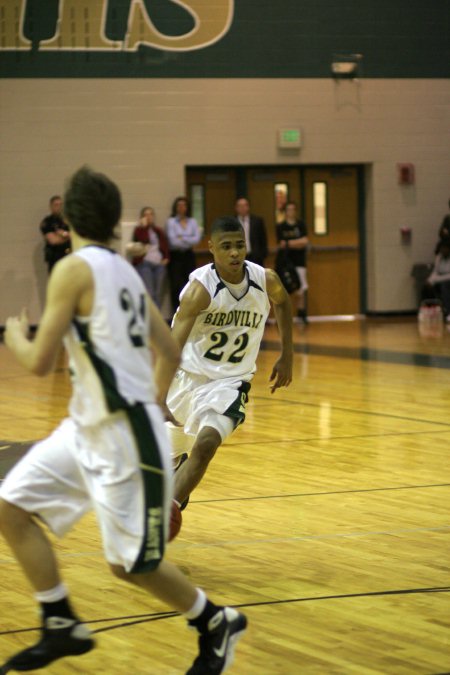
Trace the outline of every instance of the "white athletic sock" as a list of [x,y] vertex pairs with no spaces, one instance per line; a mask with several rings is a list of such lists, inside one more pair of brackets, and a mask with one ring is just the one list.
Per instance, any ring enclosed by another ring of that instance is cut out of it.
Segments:
[[206,607],[207,599],[206,595],[203,590],[197,588],[197,597],[193,605],[190,610],[184,613],[184,616],[189,620],[193,620],[199,617],[202,613]]
[[55,587],[46,591],[36,592],[34,596],[36,600],[40,603],[48,603],[57,602],[65,598],[68,594],[67,588],[62,582]]

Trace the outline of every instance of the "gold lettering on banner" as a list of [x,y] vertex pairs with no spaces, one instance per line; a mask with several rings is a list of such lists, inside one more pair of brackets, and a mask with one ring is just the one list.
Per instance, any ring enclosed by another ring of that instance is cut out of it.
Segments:
[[57,31],[51,39],[40,41],[39,50],[61,50],[94,51],[105,50],[111,51],[121,47],[123,43],[110,40],[105,36],[106,13],[108,4],[107,0],[59,0]]
[[0,0],[0,50],[22,50],[31,48],[31,41],[26,38],[23,33],[23,25],[26,7],[26,0]]
[[[132,0],[129,11],[125,41],[113,41],[106,37],[105,29],[108,4],[108,0],[59,0],[55,35],[50,38],[39,42],[39,51],[113,51],[117,49],[136,51],[140,45],[148,46],[166,51],[187,51],[205,48],[221,39],[231,27],[234,11],[234,0],[165,0],[175,3],[187,11],[194,20],[194,27],[187,34],[176,36],[165,35],[158,30],[151,20],[143,0]],[[33,43],[23,35],[23,24],[27,6],[27,0],[0,0],[0,50],[17,50],[30,49]]]
[[125,50],[134,52],[140,45],[149,46],[167,51],[188,51],[203,48],[215,43],[223,37],[229,29],[232,21],[234,8],[234,0],[170,0],[187,10],[193,18],[195,23],[194,27],[190,32],[180,36],[167,36],[158,31],[150,19],[143,0],[132,0],[129,16],[127,34],[125,40]]

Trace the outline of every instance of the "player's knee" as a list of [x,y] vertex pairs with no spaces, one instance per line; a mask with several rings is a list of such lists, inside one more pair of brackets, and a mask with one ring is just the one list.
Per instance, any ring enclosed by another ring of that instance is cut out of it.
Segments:
[[0,499],[0,532],[4,532],[4,526],[6,525],[7,521],[7,513],[6,515],[7,506],[6,502],[4,500]]
[[110,564],[110,568],[113,575],[121,580],[131,582],[130,575],[125,569],[123,566],[112,564]]
[[30,521],[31,517],[29,513],[0,498],[0,531],[5,537],[10,530],[17,532],[23,531],[26,524]]
[[147,571],[143,574],[134,573],[126,571],[124,567],[120,565],[110,564],[110,569],[113,575],[117,578],[121,580],[138,586],[145,585],[145,581],[150,579],[157,570],[158,566],[151,570]]

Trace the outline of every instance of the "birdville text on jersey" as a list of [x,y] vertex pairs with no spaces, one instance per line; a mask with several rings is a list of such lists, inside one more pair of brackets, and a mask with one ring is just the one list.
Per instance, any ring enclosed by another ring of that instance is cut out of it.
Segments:
[[223,312],[218,312],[208,313],[205,318],[203,323],[215,326],[227,326],[231,325],[238,326],[242,326],[252,328],[258,328],[263,318],[263,315],[259,313],[246,310],[233,310],[227,313]]
[[[166,51],[182,52],[202,49],[219,41],[228,31],[232,22],[234,10],[234,0],[216,0],[210,2],[203,0],[176,0],[177,5],[185,10],[191,17],[194,23],[193,28],[184,34],[175,36],[162,34],[156,27],[149,16],[144,0],[131,0],[124,39],[119,41],[110,39],[106,30],[109,6],[112,0],[59,0],[54,17],[54,34],[50,37],[40,40],[37,46],[39,52],[58,51],[136,51],[142,45]],[[29,34],[33,29],[33,16],[30,16],[38,4],[29,0],[0,0],[0,50],[7,51],[28,50],[36,46],[33,36]],[[24,29],[27,17],[27,35]]]

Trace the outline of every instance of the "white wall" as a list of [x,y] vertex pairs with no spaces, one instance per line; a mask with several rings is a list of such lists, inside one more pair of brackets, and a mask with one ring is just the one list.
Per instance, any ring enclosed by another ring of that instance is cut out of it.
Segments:
[[[47,198],[64,190],[64,179],[84,162],[108,174],[121,188],[124,201],[124,221],[134,221],[142,205],[153,204],[160,224],[165,221],[173,197],[184,191],[184,165],[370,163],[367,206],[368,305],[371,311],[409,310],[415,307],[415,296],[410,271],[414,262],[431,260],[437,232],[450,195],[450,82],[443,80],[363,80],[357,83],[317,79],[286,80],[260,79],[20,79],[2,80],[0,86],[0,324],[23,305],[28,305],[33,323],[39,320],[46,275],[41,253],[42,243],[37,225],[47,212]],[[299,157],[282,155],[275,148],[278,127],[302,126],[305,142]],[[410,188],[397,185],[396,162],[413,162],[416,168],[416,185]],[[413,229],[412,245],[401,245],[399,227],[408,223]]]

